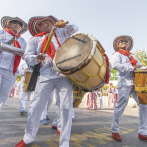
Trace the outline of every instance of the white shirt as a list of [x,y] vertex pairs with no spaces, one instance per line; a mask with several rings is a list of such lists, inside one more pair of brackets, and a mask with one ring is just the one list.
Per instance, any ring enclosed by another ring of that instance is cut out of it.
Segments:
[[26,63],[24,63],[20,65],[19,68],[19,73],[22,77],[21,76],[21,81],[22,83],[25,79],[25,69],[29,67],[28,66]]
[[[130,61],[129,57],[122,54],[118,52],[115,52],[112,56],[111,62],[112,64],[112,68],[117,70],[117,82],[118,88],[122,86],[121,85],[127,86],[134,85],[134,68]],[[138,62],[136,65],[141,65],[141,64],[135,55],[131,54]],[[142,69],[146,67],[141,67]]]
[[[14,62],[15,56],[14,54],[2,51],[0,54],[0,68],[8,69],[9,70],[13,71]],[[4,30],[0,30],[0,42],[5,43],[6,43],[14,37],[6,31]],[[19,43],[21,47],[21,49],[24,49],[25,50],[27,45],[26,41],[21,37],[20,36],[17,40]],[[12,46],[14,45],[12,44],[11,44]]]
[[[25,52],[24,58],[27,64],[30,64],[28,65],[33,66],[39,63],[36,59],[37,55],[40,53],[42,44],[45,37],[46,37],[44,34],[43,36],[33,37],[29,40],[27,48]],[[42,80],[54,79],[55,78],[63,76],[64,75],[60,74],[54,70],[53,63],[52,59],[46,54],[46,58],[45,59],[42,63],[43,66],[41,67],[40,72],[40,77],[42,77]],[[78,27],[76,25],[69,23],[69,24],[64,27],[66,28],[57,28],[55,32],[60,43],[61,44],[62,44],[72,35],[76,32],[78,31]],[[59,46],[57,41],[54,35],[53,34],[52,42],[54,46],[56,51],[58,51],[57,50]]]

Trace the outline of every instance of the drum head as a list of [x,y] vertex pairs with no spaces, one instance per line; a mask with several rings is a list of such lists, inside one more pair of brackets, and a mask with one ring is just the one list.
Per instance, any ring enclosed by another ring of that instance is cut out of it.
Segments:
[[93,43],[92,41],[87,35],[83,34],[79,34],[70,38],[65,42],[62,45],[57,51],[56,53],[55,60],[56,65],[59,69],[64,71],[71,70],[77,67],[85,61],[88,57],[92,49]]

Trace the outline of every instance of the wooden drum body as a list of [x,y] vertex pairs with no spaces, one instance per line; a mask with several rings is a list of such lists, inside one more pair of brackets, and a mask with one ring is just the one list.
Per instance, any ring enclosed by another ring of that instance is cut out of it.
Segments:
[[107,67],[106,64],[102,51],[101,46],[97,39],[95,39],[92,35],[86,34],[77,34],[70,38],[62,44],[62,45],[57,51],[54,60],[56,67],[57,71],[65,75],[83,90],[86,92],[91,91],[97,90],[103,86],[105,82],[106,72]]
[[73,107],[76,108],[79,106],[84,96],[85,92],[83,92],[83,90],[75,84],[73,82]]
[[25,92],[30,92],[32,91],[27,91],[27,88],[32,74],[32,70],[25,70],[25,75],[24,86]]
[[147,70],[139,69],[138,69],[134,71],[135,75],[135,79],[134,77],[135,83],[135,90],[137,93],[138,98],[139,102],[139,104],[147,104]]

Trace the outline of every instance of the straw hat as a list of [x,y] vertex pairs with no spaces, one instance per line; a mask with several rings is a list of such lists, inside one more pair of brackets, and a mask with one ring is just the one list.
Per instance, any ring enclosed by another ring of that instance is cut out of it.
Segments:
[[15,17],[5,16],[3,17],[2,17],[1,21],[1,25],[3,29],[8,27],[9,22],[13,20],[16,20],[22,23],[23,26],[22,27],[20,31],[20,35],[21,34],[25,33],[28,29],[28,27],[27,23],[23,21],[23,20],[18,17]]
[[114,39],[113,43],[113,47],[115,51],[118,51],[119,50],[118,45],[118,44],[120,41],[121,40],[127,40],[128,42],[128,46],[127,50],[130,51],[132,49],[133,45],[133,41],[132,37],[128,36],[126,36],[122,35],[124,36],[119,36]]
[[39,33],[38,29],[37,28],[38,24],[43,21],[46,20],[50,20],[53,24],[53,25],[58,21],[55,17],[51,16],[43,16],[45,17],[41,16],[35,16],[37,17],[32,17],[30,18],[28,23],[29,29],[29,30],[32,35],[33,36]]

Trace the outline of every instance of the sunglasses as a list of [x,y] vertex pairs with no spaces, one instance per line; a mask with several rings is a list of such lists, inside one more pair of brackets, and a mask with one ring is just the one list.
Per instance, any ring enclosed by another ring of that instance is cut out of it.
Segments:
[[22,29],[23,24],[22,26],[22,23],[16,20],[13,20],[8,23],[11,23],[18,24]]
[[126,40],[120,40],[120,43],[124,43],[122,42],[128,43],[128,41]]

